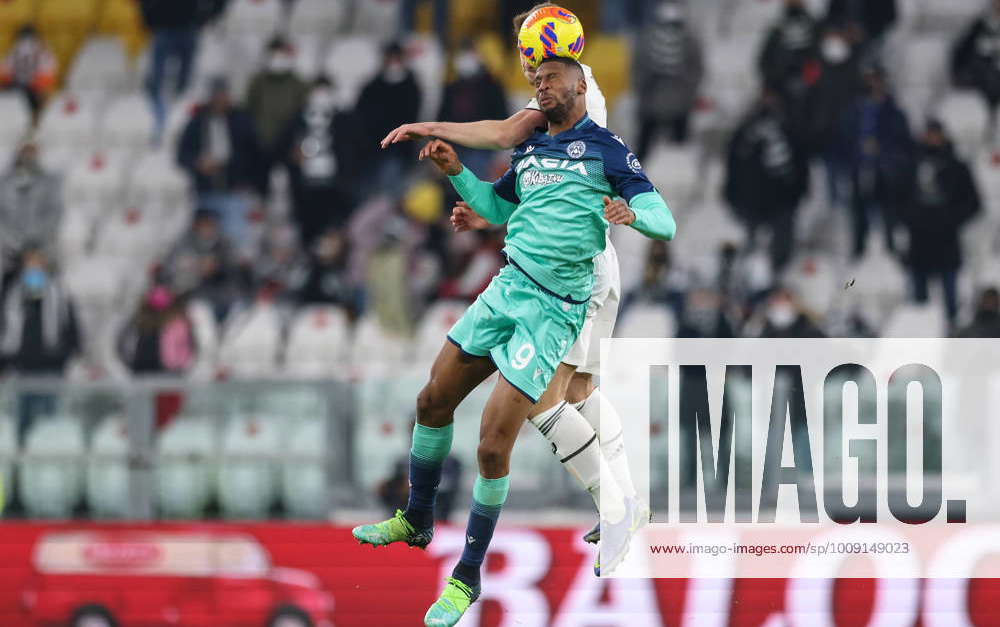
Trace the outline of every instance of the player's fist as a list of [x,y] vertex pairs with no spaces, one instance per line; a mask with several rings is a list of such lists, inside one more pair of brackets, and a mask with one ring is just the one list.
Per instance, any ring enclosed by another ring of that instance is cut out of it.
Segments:
[[430,123],[413,123],[402,125],[390,132],[381,142],[381,146],[383,149],[388,147],[389,145],[405,141],[421,139],[428,136],[433,135]]
[[612,224],[621,225],[630,225],[635,221],[636,217],[634,213],[622,199],[615,199],[613,202],[609,197],[605,196],[603,198],[605,218]]
[[461,232],[486,229],[489,225],[487,221],[476,213],[468,204],[463,201],[458,201],[453,209],[450,220],[456,233]]
[[462,170],[462,166],[454,149],[447,143],[438,139],[431,141],[422,148],[418,156],[419,160],[430,158],[439,169],[445,174],[451,176],[459,174]]

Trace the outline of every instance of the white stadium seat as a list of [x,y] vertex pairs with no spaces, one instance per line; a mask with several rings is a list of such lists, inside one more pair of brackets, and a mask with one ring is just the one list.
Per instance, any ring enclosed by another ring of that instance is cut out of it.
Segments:
[[181,416],[168,425],[159,436],[157,443],[157,451],[162,456],[157,465],[156,475],[157,501],[160,514],[170,518],[200,518],[213,497],[217,470],[216,458],[218,454],[217,431],[212,419],[192,416]]
[[282,0],[234,0],[229,3],[223,23],[227,33],[232,34],[252,34],[267,37],[276,32],[282,27]]
[[70,266],[89,252],[95,228],[95,217],[103,207],[97,205],[79,204],[67,205],[59,224],[57,236],[57,248],[62,263],[66,266]]
[[350,331],[345,310],[338,307],[322,306],[302,308],[291,322],[285,356],[285,372],[290,375],[300,377],[328,378],[346,375],[350,344]]
[[434,119],[439,110],[442,92],[440,87],[446,78],[445,56],[436,36],[414,36],[408,40],[405,47],[409,58],[409,63],[421,88],[421,110],[419,115],[420,119]]
[[95,37],[87,41],[76,56],[67,78],[67,87],[72,91],[83,94],[92,94],[102,98],[124,90],[128,83],[130,73],[127,56],[121,41],[115,37]]
[[129,516],[129,445],[127,433],[127,421],[124,415],[113,415],[107,417],[100,422],[93,432],[90,449],[91,456],[87,463],[86,480],[87,503],[93,516],[103,518],[123,518]]
[[248,309],[232,314],[225,324],[219,353],[220,368],[238,378],[273,377],[278,371],[278,364],[282,338],[282,321],[278,310],[272,304],[258,303]]
[[396,35],[397,31],[401,0],[375,0],[356,3],[354,23],[346,26],[353,32],[365,32],[375,37],[380,41],[389,41]]
[[293,4],[289,25],[289,31],[292,38],[297,44],[303,35],[318,35],[328,37],[338,32],[347,17],[347,3],[343,0],[298,0]]
[[100,105],[91,97],[86,97],[69,92],[63,92],[52,99],[47,106],[40,120],[37,139],[43,148],[41,156],[44,160],[47,152],[62,149],[71,149],[78,154],[92,151],[96,146]]
[[943,337],[946,332],[946,324],[944,308],[942,304],[937,302],[931,302],[924,305],[907,304],[897,307],[890,316],[882,331],[882,337],[895,338]]
[[981,96],[973,92],[951,92],[939,105],[937,114],[956,143],[956,147],[964,158],[975,158],[987,139],[987,130],[989,126],[989,112]]
[[181,207],[187,206],[190,194],[190,180],[177,164],[172,153],[164,150],[147,152],[135,163],[125,201],[127,205]]
[[615,337],[632,338],[657,338],[674,337],[676,329],[676,323],[674,317],[668,307],[662,304],[653,304],[637,303],[625,311],[615,330]]
[[272,459],[256,459],[245,457],[255,455],[275,456],[282,452],[282,431],[285,426],[278,421],[255,416],[234,416],[227,421],[223,434],[219,461],[218,490],[220,505],[225,516],[231,518],[265,518],[277,497],[278,464]]
[[[26,138],[31,125],[31,113],[23,96],[15,92],[0,93],[0,120],[4,120],[0,127],[0,143],[5,151],[9,151],[21,141]],[[10,155],[3,155],[2,157],[5,161]]]
[[85,449],[82,421],[74,416],[38,417],[27,434],[24,450],[26,455],[55,456],[48,459],[26,459],[21,465],[19,476],[19,497],[29,516],[45,518],[70,518],[82,497],[83,457]]
[[109,215],[107,220],[99,227],[96,239],[95,249],[124,261],[128,261],[132,267],[144,271],[146,266],[167,252],[173,242],[175,234],[164,230],[162,225],[151,210],[146,207],[132,207],[114,209]]
[[381,50],[377,41],[369,37],[356,35],[336,39],[327,54],[326,71],[331,77],[338,92],[338,97],[342,107],[353,108],[363,87],[378,72],[381,56]]
[[446,339],[446,335],[451,328],[462,316],[468,307],[468,303],[461,301],[441,301],[433,303],[424,314],[418,326],[416,338],[416,363],[431,364],[440,351]]
[[14,485],[12,472],[14,467],[13,457],[17,452],[18,447],[17,424],[11,416],[4,414],[0,414],[0,487],[2,487],[2,495],[0,495],[0,508],[4,508],[7,503],[14,497]]
[[102,151],[98,151],[79,159],[69,170],[63,185],[63,197],[65,205],[92,207],[98,211],[93,217],[97,219],[113,208],[122,205],[124,198],[124,193],[127,179],[125,165],[122,161]]
[[366,377],[386,375],[399,369],[411,352],[411,339],[387,332],[380,324],[374,315],[363,317],[355,323],[354,328],[350,363],[356,374]]
[[146,93],[130,93],[114,100],[109,105],[104,115],[102,127],[102,145],[104,149],[130,157],[138,155],[149,145],[153,136],[154,120],[150,101]]

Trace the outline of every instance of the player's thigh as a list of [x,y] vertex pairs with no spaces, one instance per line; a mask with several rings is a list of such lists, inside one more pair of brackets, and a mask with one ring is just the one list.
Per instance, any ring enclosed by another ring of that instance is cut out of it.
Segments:
[[555,373],[548,386],[536,405],[533,407],[528,417],[531,418],[553,407],[557,404],[567,399],[567,392],[576,372],[576,367],[565,363],[560,363],[557,367]]
[[464,352],[451,342],[446,341],[433,364],[429,381],[421,391],[417,400],[418,417],[423,425],[438,426],[430,423],[441,422],[448,423],[454,410],[471,391],[497,369],[489,358],[472,355]]
[[484,409],[481,423],[479,447],[477,451],[480,473],[483,477],[491,479],[502,477],[509,474],[509,465],[510,455],[525,417],[531,410],[534,403],[506,379],[501,376]]
[[601,341],[612,337],[617,319],[620,303],[620,298],[617,290],[612,289],[603,295],[599,306],[588,319],[587,340],[587,350],[584,357],[576,364],[578,373],[600,376],[601,352]]

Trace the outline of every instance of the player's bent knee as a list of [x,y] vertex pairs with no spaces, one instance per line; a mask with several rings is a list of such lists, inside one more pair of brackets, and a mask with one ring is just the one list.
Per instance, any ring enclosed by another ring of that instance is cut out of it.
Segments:
[[485,438],[480,442],[477,452],[477,458],[479,465],[481,474],[485,476],[494,477],[507,474],[510,452],[510,447],[500,440],[495,438]]
[[453,407],[445,401],[445,396],[437,389],[433,381],[426,384],[417,396],[417,418],[419,423],[426,426],[438,427],[447,425],[452,421]]

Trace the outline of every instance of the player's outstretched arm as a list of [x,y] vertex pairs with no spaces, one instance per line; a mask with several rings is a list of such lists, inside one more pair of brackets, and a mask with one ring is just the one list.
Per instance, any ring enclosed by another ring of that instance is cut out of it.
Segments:
[[421,149],[418,158],[422,160],[430,158],[442,172],[447,175],[458,193],[468,204],[476,207],[480,216],[492,224],[501,224],[506,222],[517,207],[516,198],[505,198],[498,194],[497,189],[513,189],[513,174],[510,170],[494,185],[481,180],[461,164],[453,148],[447,143],[436,138]]
[[406,124],[391,131],[381,142],[381,147],[385,148],[396,143],[430,137],[435,137],[473,149],[498,150],[511,149],[526,140],[536,128],[546,124],[544,114],[534,109],[523,109],[504,120],[488,120],[464,123],[444,122],[426,122]]

